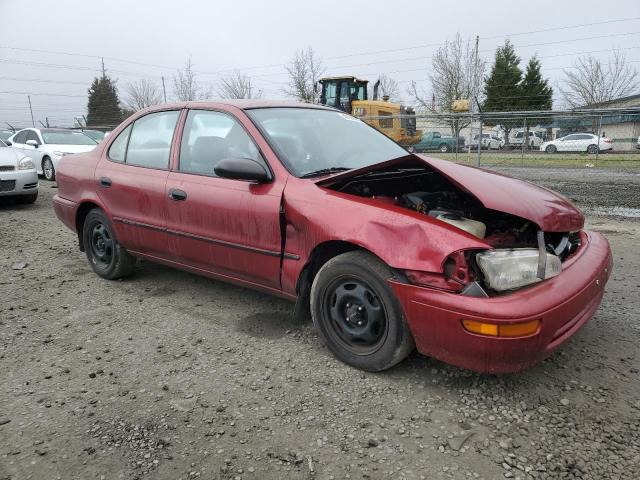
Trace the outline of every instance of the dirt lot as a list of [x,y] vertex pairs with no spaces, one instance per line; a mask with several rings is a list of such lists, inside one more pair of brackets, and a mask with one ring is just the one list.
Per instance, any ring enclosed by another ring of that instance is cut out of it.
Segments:
[[640,222],[609,208],[640,209],[639,172],[621,174],[591,170],[511,169],[507,172],[559,189],[587,210],[589,227],[606,233],[614,249],[615,269],[603,304],[595,318],[553,357],[526,372],[508,376],[485,376],[454,368],[416,354],[392,370],[381,374],[362,373],[338,362],[320,344],[310,322],[298,323],[292,319],[292,304],[258,293],[144,262],[131,280],[114,282],[103,281],[91,271],[74,238],[55,218],[50,202],[56,189],[42,181],[41,195],[35,206],[0,205],[0,479],[237,478],[247,479],[518,478],[638,478],[640,474],[640,295]]

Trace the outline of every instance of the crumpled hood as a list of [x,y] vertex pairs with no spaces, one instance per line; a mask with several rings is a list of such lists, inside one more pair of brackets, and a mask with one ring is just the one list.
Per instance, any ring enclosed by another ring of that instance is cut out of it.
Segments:
[[395,165],[401,166],[403,162],[415,167],[417,160],[426,164],[443,175],[457,186],[477,198],[486,208],[511,214],[531,221],[547,232],[563,232],[579,230],[584,226],[584,216],[570,201],[561,195],[545,188],[534,185],[528,182],[481,169],[419,155],[410,155],[370,166],[341,173],[319,180],[316,184],[324,186],[369,172]]

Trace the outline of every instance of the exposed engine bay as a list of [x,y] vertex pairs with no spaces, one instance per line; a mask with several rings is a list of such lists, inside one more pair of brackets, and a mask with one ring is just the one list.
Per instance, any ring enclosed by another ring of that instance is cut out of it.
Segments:
[[[558,265],[579,248],[580,241],[579,232],[559,232],[543,233],[535,223],[514,215],[485,208],[479,200],[453,183],[441,173],[426,166],[411,168],[393,166],[386,169],[369,172],[334,183],[331,188],[338,191],[369,198],[375,201],[406,208],[441,221],[481,239],[495,249],[506,250],[535,250],[535,256],[547,258],[543,253],[550,255],[549,259],[557,261]],[[458,283],[461,291],[473,284],[483,287],[481,296],[486,296],[485,290],[492,290],[490,282],[484,282],[474,255],[470,254],[467,258],[449,259],[445,265],[445,275],[451,280]],[[543,265],[538,267],[539,279],[544,279]],[[498,293],[500,289],[494,286]]]

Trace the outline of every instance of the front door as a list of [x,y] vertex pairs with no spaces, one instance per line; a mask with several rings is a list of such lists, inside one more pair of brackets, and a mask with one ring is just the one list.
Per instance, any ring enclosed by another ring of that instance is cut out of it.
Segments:
[[276,177],[271,183],[260,184],[217,177],[214,172],[215,163],[226,158],[249,158],[262,162],[266,162],[248,133],[234,116],[224,112],[203,110],[191,110],[186,119],[180,150],[179,162],[175,171],[169,172],[165,197],[170,247],[181,263],[228,277],[238,279],[273,288],[279,288],[281,239],[280,228],[280,205],[285,179]]
[[163,258],[167,256],[166,216],[165,190],[168,173],[170,155],[175,128],[180,112],[175,110],[150,113],[138,119],[119,134],[104,153],[95,171],[95,179],[100,198],[111,215],[118,241],[129,250]]

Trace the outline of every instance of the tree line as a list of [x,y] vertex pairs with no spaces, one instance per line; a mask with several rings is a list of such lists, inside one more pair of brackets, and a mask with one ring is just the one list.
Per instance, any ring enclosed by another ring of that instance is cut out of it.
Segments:
[[[433,55],[428,79],[430,90],[421,89],[413,81],[405,93],[414,104],[431,113],[450,113],[455,99],[469,99],[473,109],[489,112],[521,110],[548,110],[552,108],[554,91],[549,82],[542,74],[540,61],[536,56],[530,57],[524,69],[512,43],[508,40],[496,50],[491,67],[478,54],[477,41],[464,41],[459,33],[454,40],[445,42]],[[573,108],[602,103],[637,92],[640,84],[637,70],[630,65],[623,53],[614,50],[609,60],[602,60],[590,55],[579,57],[570,69],[566,69],[559,90],[564,107]],[[121,102],[116,81],[103,70],[102,75],[94,79],[89,89],[87,126],[115,125],[134,112],[152,105],[163,103],[167,93],[156,83],[146,79],[128,83],[124,87]],[[226,99],[261,98],[264,92],[256,87],[251,77],[237,70],[221,76],[216,86],[202,82],[194,68],[192,60],[188,57],[183,68],[177,70],[170,80],[171,93],[168,98],[178,101],[207,100],[215,97]],[[318,80],[327,72],[323,61],[312,48],[298,50],[286,67],[288,81],[281,93],[296,100],[309,103],[319,103]],[[382,73],[379,78],[381,94],[389,97],[390,101],[401,102],[402,94],[398,81]],[[466,126],[457,119],[452,119],[449,126],[454,134]]]

